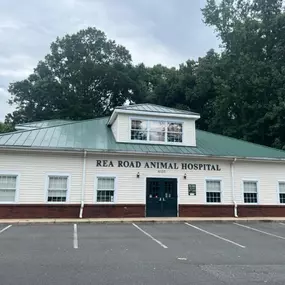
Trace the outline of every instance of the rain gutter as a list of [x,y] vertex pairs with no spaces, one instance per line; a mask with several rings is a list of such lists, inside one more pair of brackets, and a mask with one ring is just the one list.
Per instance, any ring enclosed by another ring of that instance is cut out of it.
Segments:
[[87,152],[88,151],[84,150],[83,155],[83,159],[82,176],[81,193],[81,204],[80,209],[79,218],[82,218],[83,216],[84,204],[85,196],[85,192],[86,176],[86,162]]
[[234,169],[234,165],[237,159],[236,157],[235,157],[231,164],[231,181],[232,198],[234,206],[234,217],[238,217],[237,204],[235,197],[235,182]]

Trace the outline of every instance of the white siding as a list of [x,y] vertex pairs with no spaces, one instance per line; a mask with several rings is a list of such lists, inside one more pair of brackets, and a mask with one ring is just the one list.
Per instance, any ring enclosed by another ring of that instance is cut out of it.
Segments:
[[80,203],[81,196],[81,191],[83,154],[79,156],[70,155],[64,154],[66,155],[35,153],[22,153],[16,152],[10,153],[0,153],[0,171],[8,171],[20,173],[19,194],[18,203],[46,203],[47,194],[46,193],[46,173],[63,173],[70,174],[70,180],[69,203]]
[[[136,117],[148,120],[154,119],[157,120],[157,119],[166,120],[170,121],[173,120],[181,121],[183,124],[183,144],[181,145],[190,146],[196,146],[196,141],[195,120],[193,119],[178,119],[166,117],[150,116],[138,116],[126,114],[118,114],[118,116],[116,120],[112,126],[112,129],[114,134],[117,139],[118,142],[130,142],[130,119],[132,118],[136,118]],[[115,135],[114,131],[117,127],[117,135]],[[114,126],[114,130],[113,131],[113,126]],[[115,127],[114,125],[115,123],[116,125]]]
[[235,194],[236,200],[239,204],[243,204],[243,179],[254,180],[256,179],[258,182],[258,204],[262,204],[275,205],[279,203],[278,194],[278,180],[285,180],[285,163],[255,162],[245,162],[237,161],[235,165]]
[[117,120],[119,120],[118,128],[119,128],[118,138],[117,141],[122,142],[129,142],[130,140],[130,130],[129,119],[129,115],[125,114],[118,114]]
[[113,123],[111,127],[113,134],[116,140],[118,140],[118,130],[119,132],[118,127],[118,116],[115,121]]
[[[126,157],[90,156],[89,154],[87,161],[86,192],[86,203],[94,203],[95,199],[95,175],[108,175],[117,177],[117,192],[115,195],[116,203],[123,204],[144,204],[146,197],[146,177],[162,177],[177,178],[178,182],[178,186],[179,204],[205,204],[205,178],[220,178],[222,181],[222,203],[228,204],[232,202],[231,191],[230,162],[214,161],[191,160],[173,159],[164,160],[160,158],[150,158],[130,156]],[[181,170],[180,165],[185,162],[188,163],[204,163],[219,164],[221,171],[193,170]],[[165,170],[165,173],[159,173],[157,169],[149,169],[143,168],[144,163],[152,161],[167,162],[176,162],[180,169],[173,169]],[[117,167],[118,160],[139,161],[142,163],[142,167],[138,168],[125,168]],[[115,167],[96,167],[96,160],[104,160],[108,160],[108,164],[111,159]],[[197,190],[197,196],[188,196],[188,184],[196,184]],[[139,171],[141,177],[137,178],[136,176]],[[188,178],[184,179],[184,174],[186,173],[187,177]]]
[[[130,155],[126,156],[118,156],[98,155],[87,153],[86,174],[85,203],[90,204],[95,203],[96,187],[95,179],[97,175],[108,175],[116,177],[116,186],[115,203],[122,204],[144,204],[146,193],[146,177],[160,177],[177,178],[178,182],[178,202],[181,204],[206,204],[205,191],[205,179],[210,178],[217,178],[222,180],[222,204],[232,204],[231,173],[230,165],[232,161],[226,161],[215,159],[192,159],[152,157]],[[81,193],[83,154],[73,155],[67,154],[22,153],[13,151],[15,152],[0,152],[0,171],[20,173],[19,194],[18,203],[46,203],[46,173],[66,173],[70,174],[71,180],[70,182],[69,203],[80,203]],[[279,202],[277,188],[279,180],[285,181],[285,163],[261,162],[247,162],[238,160],[234,165],[235,179],[235,198],[238,204],[243,204],[243,179],[247,179],[251,180],[256,179],[259,183],[258,204],[277,205]],[[181,163],[197,163],[219,165],[221,171],[199,170],[185,170],[181,169]],[[164,173],[160,173],[160,169],[152,168],[144,168],[145,162],[166,162],[177,163],[180,169],[166,169]],[[127,161],[140,161],[142,165],[140,168],[132,168],[118,167],[118,160]],[[114,167],[97,167],[96,160],[108,160],[108,163],[113,162]],[[188,184],[196,184],[197,196],[188,196]],[[183,179],[186,172],[187,179]],[[136,178],[139,171],[140,177]]]
[[188,119],[184,121],[184,123],[183,128],[184,126],[183,133],[183,144],[187,146],[196,146],[196,127],[195,120],[193,119]]

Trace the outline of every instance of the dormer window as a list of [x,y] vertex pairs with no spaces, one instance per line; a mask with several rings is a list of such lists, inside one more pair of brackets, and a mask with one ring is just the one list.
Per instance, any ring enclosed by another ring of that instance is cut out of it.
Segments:
[[182,143],[183,139],[183,125],[181,122],[167,121],[153,120],[131,119],[131,141],[144,141],[162,143]]

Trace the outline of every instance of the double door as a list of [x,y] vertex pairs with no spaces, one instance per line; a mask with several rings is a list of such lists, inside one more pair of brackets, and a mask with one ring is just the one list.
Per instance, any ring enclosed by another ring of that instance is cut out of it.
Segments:
[[171,178],[147,178],[146,201],[146,217],[177,217],[177,179]]

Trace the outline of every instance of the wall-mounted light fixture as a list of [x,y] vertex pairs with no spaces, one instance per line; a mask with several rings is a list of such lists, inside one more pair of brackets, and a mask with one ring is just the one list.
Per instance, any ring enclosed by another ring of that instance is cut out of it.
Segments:
[[136,176],[138,179],[140,177],[140,173],[138,172]]
[[188,178],[187,177],[186,172],[184,175],[184,179]]

